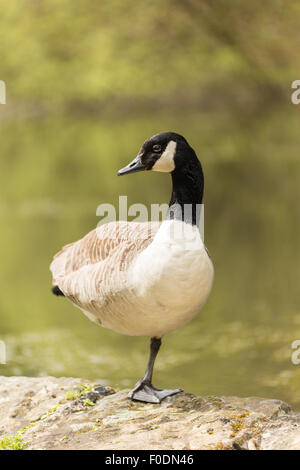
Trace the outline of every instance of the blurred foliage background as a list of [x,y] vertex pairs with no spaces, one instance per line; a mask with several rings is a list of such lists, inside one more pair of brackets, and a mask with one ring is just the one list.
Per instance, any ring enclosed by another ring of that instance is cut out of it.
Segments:
[[69,303],[51,295],[49,266],[52,256],[61,246],[82,236],[97,225],[96,208],[102,202],[117,203],[119,195],[128,195],[128,204],[139,202],[146,204],[168,202],[171,182],[162,174],[144,174],[118,179],[115,172],[133,158],[143,141],[152,134],[166,130],[173,130],[183,134],[195,149],[203,164],[206,178],[206,241],[216,268],[215,286],[208,304],[190,325],[166,337],[157,365],[155,381],[160,386],[182,386],[187,391],[202,394],[259,395],[280,398],[300,407],[298,388],[300,367],[291,363],[291,342],[300,338],[299,277],[299,183],[300,107],[291,103],[291,83],[299,78],[299,38],[300,4],[293,0],[242,1],[208,0],[164,0],[160,2],[117,0],[95,2],[91,0],[20,0],[11,3],[0,0],[0,79],[7,83],[7,105],[0,105],[1,142],[0,147],[1,226],[0,239],[0,339],[5,340],[8,348],[8,364],[0,366],[0,373],[7,375],[66,375],[81,376],[120,386],[132,386],[144,370],[148,345],[145,338],[128,338],[97,327]]

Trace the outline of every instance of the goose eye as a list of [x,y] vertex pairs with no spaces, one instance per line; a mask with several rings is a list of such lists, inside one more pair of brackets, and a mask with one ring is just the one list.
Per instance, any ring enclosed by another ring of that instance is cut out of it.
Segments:
[[161,150],[161,146],[157,144],[153,146],[153,151],[156,152],[160,152]]

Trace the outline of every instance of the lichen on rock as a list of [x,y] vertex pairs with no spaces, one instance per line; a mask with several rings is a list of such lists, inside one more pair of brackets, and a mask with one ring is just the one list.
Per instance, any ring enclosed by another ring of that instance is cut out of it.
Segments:
[[288,405],[282,401],[253,397],[248,398],[228,397],[201,397],[186,393],[182,393],[168,398],[158,405],[130,401],[127,397],[128,390],[115,391],[111,388],[80,379],[44,377],[40,378],[12,377],[0,377],[0,449],[106,449],[214,449],[218,450],[237,449],[253,450],[258,449],[300,449],[300,413],[294,413]]

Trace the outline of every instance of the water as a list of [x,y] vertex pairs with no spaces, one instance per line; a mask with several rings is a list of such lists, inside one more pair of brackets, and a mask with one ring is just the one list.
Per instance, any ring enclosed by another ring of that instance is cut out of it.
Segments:
[[166,336],[155,369],[155,385],[163,387],[183,387],[187,392],[212,395],[252,395],[283,399],[300,409],[298,388],[300,367],[291,363],[291,343],[300,338],[299,274],[299,143],[297,115],[281,113],[244,119],[229,116],[225,113],[193,113],[182,117],[159,114],[121,118],[51,117],[1,122],[1,188],[0,211],[1,222],[0,243],[1,268],[0,273],[0,340],[6,341],[8,358],[6,365],[0,366],[0,373],[4,375],[31,375],[79,376],[120,387],[131,387],[144,372],[148,353],[148,338],[134,338],[122,336],[94,325],[77,309],[64,299],[51,296],[49,266],[52,256],[65,244],[81,237],[97,225],[96,208],[102,202],[117,204],[119,195],[128,195],[128,204],[139,202],[145,204],[169,202],[170,182],[167,175],[143,173],[121,178],[116,177],[117,170],[132,160],[145,138],[162,130],[174,130],[184,134],[196,150],[205,170],[205,239],[215,265],[216,275],[214,287],[209,301],[194,321],[181,330]]

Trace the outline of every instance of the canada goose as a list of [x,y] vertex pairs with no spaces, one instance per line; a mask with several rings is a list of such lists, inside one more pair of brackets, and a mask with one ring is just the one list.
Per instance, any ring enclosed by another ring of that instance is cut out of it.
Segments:
[[162,223],[156,222],[137,223],[133,222],[113,222],[99,226],[80,240],[66,246],[55,256],[50,268],[53,275],[53,293],[67,297],[73,304],[81,309],[92,321],[120,333],[128,335],[150,336],[150,357],[145,374],[128,396],[135,400],[152,403],[160,403],[165,397],[178,393],[182,389],[168,390],[161,390],[152,386],[153,365],[161,344],[161,337],[168,332],[176,330],[192,320],[209,296],[213,281],[214,272],[211,260],[201,238],[197,222],[198,207],[202,202],[204,179],[201,165],[194,151],[183,136],[172,132],[165,132],[153,136],[144,142],[136,158],[127,166],[118,171],[118,176],[145,170],[169,172],[172,178],[172,193],[166,218]]

